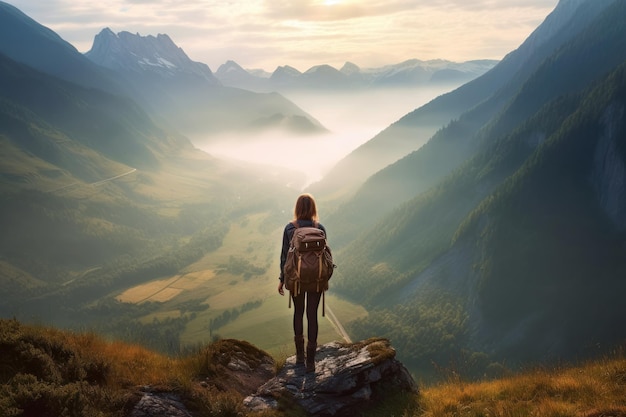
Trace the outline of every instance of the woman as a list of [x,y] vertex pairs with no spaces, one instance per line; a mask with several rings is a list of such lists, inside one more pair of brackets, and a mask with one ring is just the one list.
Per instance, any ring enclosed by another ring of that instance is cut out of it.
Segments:
[[[296,295],[291,294],[294,305],[293,327],[296,352],[296,364],[305,364],[304,334],[303,317],[306,309],[308,342],[306,349],[306,372],[313,372],[315,368],[315,353],[317,345],[318,327],[318,321],[317,312],[322,292],[308,291],[303,291]],[[318,218],[316,204],[312,194],[302,194],[297,199],[294,210],[294,221],[287,224],[284,229],[280,262],[280,282],[278,288],[279,295],[284,295],[284,275],[283,271],[292,237],[296,229],[295,222],[301,227],[317,227],[326,233],[324,226],[317,222]]]

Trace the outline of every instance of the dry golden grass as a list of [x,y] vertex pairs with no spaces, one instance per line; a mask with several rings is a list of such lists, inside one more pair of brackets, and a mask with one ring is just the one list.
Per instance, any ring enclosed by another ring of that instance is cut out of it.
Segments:
[[425,389],[421,392],[420,404],[421,412],[415,415],[426,417],[460,416],[477,417],[497,416],[504,417],[544,416],[549,417],[626,417],[626,358],[601,360],[578,367],[550,371],[543,369],[497,380],[477,383],[450,382]]
[[0,359],[0,378],[3,382],[0,388],[0,415],[43,415],[125,417],[141,396],[140,387],[149,386],[159,390],[177,392],[188,406],[197,411],[197,416],[232,416],[243,415],[242,395],[235,390],[222,391],[212,386],[210,381],[204,386],[199,383],[208,375],[219,376],[210,372],[214,367],[214,358],[206,353],[214,350],[212,344],[185,357],[171,358],[148,350],[140,346],[108,341],[93,333],[76,333],[38,326],[23,325],[16,321],[0,320],[0,343],[3,347],[3,355]]
[[52,329],[41,329],[51,338],[59,339],[74,351],[79,352],[88,361],[96,359],[107,363],[109,369],[107,382],[111,387],[120,388],[144,385],[179,385],[184,381],[193,378],[190,370],[180,365],[180,361],[149,350],[141,346],[115,341],[107,341],[100,336],[92,333],[75,333]]
[[[21,357],[41,358],[54,352],[72,353],[61,355],[67,362],[32,362],[36,364],[53,364],[49,368],[53,377],[46,387],[52,405],[64,400],[71,389],[91,400],[91,411],[103,410],[99,415],[117,417],[120,406],[128,403],[130,396],[138,387],[148,385],[176,391],[202,411],[198,415],[225,416],[250,414],[243,408],[241,395],[235,392],[222,392],[201,387],[198,381],[219,376],[214,362],[219,352],[220,342],[205,347],[185,357],[173,358],[155,353],[140,346],[108,341],[93,333],[74,333],[51,328],[22,325],[14,321],[0,320],[0,332],[8,352],[19,352]],[[385,402],[369,410],[366,416],[439,417],[465,416],[473,417],[626,417],[626,358],[618,356],[591,362],[577,367],[554,369],[540,369],[496,380],[472,383],[455,380],[429,387],[421,387],[420,395],[390,395]],[[55,367],[64,366],[88,372],[93,385],[88,389],[72,380],[64,380],[84,375],[79,372],[68,372],[60,380]],[[31,392],[36,394],[41,386],[37,378],[26,379],[22,377],[11,390],[25,395]],[[14,370],[21,373],[35,372],[41,378],[49,378],[48,374],[40,372],[39,366],[29,367],[25,366]],[[293,415],[287,410],[258,414],[265,416]],[[277,370],[283,364],[287,355],[284,351],[277,356]],[[0,396],[0,404],[21,397]],[[10,381],[10,375],[6,374],[13,367],[5,367],[5,380]],[[18,384],[31,383],[30,387]]]

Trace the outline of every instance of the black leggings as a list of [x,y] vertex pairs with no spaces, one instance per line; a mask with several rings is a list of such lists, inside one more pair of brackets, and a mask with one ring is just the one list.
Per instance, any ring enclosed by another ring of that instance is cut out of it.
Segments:
[[317,312],[322,293],[314,292],[303,292],[298,295],[292,297],[294,304],[294,315],[293,320],[294,336],[302,336],[304,333],[303,318],[305,310],[305,298],[306,300],[307,333],[309,343],[313,344],[317,344],[318,328],[318,323]]

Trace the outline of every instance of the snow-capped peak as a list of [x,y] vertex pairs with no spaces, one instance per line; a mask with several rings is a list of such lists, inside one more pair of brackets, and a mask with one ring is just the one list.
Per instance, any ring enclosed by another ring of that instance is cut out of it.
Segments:
[[168,35],[163,34],[143,36],[124,31],[116,34],[109,28],[105,28],[95,37],[93,46],[85,55],[94,62],[100,65],[117,71],[141,74],[147,72],[168,78],[174,77],[181,74],[192,74],[204,78],[212,84],[219,84],[207,65],[191,60],[180,47],[176,45]]

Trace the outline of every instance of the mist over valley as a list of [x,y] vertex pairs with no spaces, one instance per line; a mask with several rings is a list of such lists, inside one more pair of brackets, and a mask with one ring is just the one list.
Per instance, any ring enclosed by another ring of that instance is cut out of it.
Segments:
[[355,91],[311,90],[288,91],[281,93],[309,114],[313,115],[328,130],[320,133],[301,133],[286,131],[278,126],[257,133],[254,129],[240,133],[230,133],[203,138],[192,136],[190,138],[194,145],[212,155],[257,164],[285,168],[304,174],[304,183],[288,183],[295,188],[303,188],[312,183],[321,180],[324,176],[338,161],[409,112],[419,107],[438,96],[456,88],[456,84],[438,84],[415,87],[395,88],[382,87]]

